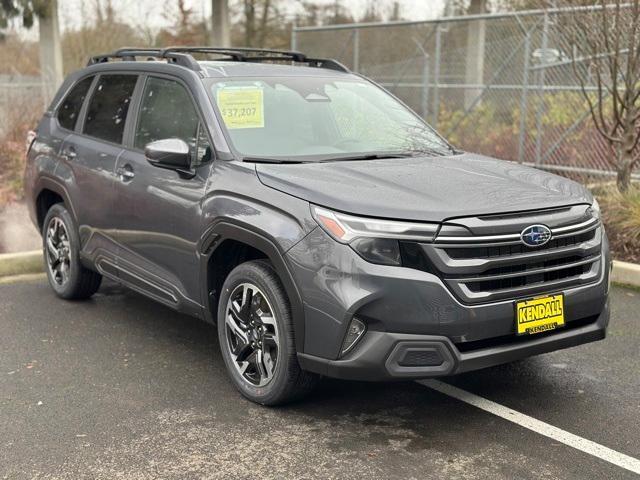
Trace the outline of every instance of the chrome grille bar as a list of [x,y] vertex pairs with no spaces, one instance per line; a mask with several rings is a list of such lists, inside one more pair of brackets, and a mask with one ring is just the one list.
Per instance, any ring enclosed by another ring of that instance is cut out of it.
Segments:
[[[519,243],[520,239],[520,233],[514,233],[514,234],[483,236],[436,236],[436,243],[444,242],[449,243],[449,242],[454,243],[462,242],[476,246],[480,243],[494,242],[502,244],[504,242]],[[596,228],[599,222],[598,218],[593,218],[585,222],[573,225],[551,229],[552,235],[551,239],[562,234],[564,236],[576,230],[585,229],[589,227]]]
[[481,276],[457,278],[449,277],[445,279],[455,281],[462,283],[471,283],[487,281],[491,281],[537,275],[586,265],[596,262],[600,259],[600,255],[596,255],[583,260],[563,264],[551,267],[533,269],[510,273]]

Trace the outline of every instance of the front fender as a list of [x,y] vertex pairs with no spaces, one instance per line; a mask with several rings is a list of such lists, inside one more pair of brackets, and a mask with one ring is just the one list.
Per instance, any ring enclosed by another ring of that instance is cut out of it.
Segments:
[[[260,231],[254,226],[235,220],[224,219],[218,221],[209,228],[201,244],[201,278],[208,278],[209,261],[218,246],[222,245],[225,240],[233,240],[244,243],[265,253],[279,275],[290,302],[294,327],[294,337],[297,351],[302,352],[304,346],[305,324],[303,303],[297,286],[294,281],[290,270],[284,259],[284,253],[274,238],[267,233]],[[206,299],[204,315],[206,320],[212,323],[215,322],[214,306],[210,305],[211,292],[207,281],[203,281],[202,299]]]

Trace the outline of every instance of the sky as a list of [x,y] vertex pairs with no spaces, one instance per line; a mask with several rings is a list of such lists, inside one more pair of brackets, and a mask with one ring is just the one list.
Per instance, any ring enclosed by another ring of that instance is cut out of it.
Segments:
[[[140,18],[144,18],[147,25],[153,29],[158,29],[171,23],[171,15],[177,11],[177,0],[160,1],[156,0],[112,0],[113,5],[120,20],[135,19],[132,23],[138,24]],[[59,0],[59,15],[62,29],[76,28],[82,23],[83,19],[92,16],[94,0]],[[432,19],[440,15],[443,9],[444,0],[399,0],[402,16],[412,20]],[[201,17],[203,12],[208,17],[211,13],[211,0],[186,0],[186,6],[192,8],[196,17]],[[341,0],[343,5],[357,18],[362,16],[370,0]],[[304,11],[296,0],[284,0],[283,4],[288,5],[292,15],[297,13],[303,15]],[[375,0],[384,8],[389,9],[394,0]],[[315,0],[328,4],[333,3],[333,0]]]

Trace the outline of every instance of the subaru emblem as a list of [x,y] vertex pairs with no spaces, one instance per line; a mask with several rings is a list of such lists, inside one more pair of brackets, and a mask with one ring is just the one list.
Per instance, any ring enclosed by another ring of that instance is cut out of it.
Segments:
[[533,225],[524,229],[521,233],[521,240],[523,244],[529,247],[538,247],[544,245],[549,242],[552,236],[551,230],[547,227],[543,225]]

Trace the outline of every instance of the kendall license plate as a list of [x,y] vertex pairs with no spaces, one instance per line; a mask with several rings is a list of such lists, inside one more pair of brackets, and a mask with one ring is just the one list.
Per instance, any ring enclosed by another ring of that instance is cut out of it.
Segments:
[[556,329],[565,325],[564,314],[564,298],[562,294],[537,298],[516,302],[516,331],[518,335],[523,335],[534,334]]

